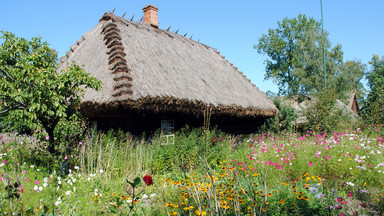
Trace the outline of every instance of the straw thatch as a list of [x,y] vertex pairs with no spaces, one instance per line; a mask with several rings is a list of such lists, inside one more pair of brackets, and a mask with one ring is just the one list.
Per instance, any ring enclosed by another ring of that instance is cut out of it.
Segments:
[[140,22],[133,22],[117,16],[112,13],[105,13],[98,24],[91,30],[82,36],[61,61],[59,69],[63,69],[74,60],[77,65],[82,65],[85,71],[102,81],[102,90],[98,92],[91,90],[87,90],[81,107],[83,112],[90,116],[100,111],[116,110],[124,108],[155,111],[174,111],[190,113],[199,115],[208,103],[214,108],[215,113],[219,113],[245,117],[265,116],[266,117],[275,115],[278,111],[271,100],[253,84],[235,67],[230,63],[216,50],[203,44],[168,31],[151,27],[150,25]]

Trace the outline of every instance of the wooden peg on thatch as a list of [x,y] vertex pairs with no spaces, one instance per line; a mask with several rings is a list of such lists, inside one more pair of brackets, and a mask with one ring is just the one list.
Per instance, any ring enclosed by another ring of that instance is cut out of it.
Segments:
[[123,18],[126,14],[126,13],[125,11],[124,14],[122,16]]
[[186,37],[187,33],[186,34],[185,32],[184,37]]
[[141,23],[143,20],[143,16],[140,20]]
[[193,35],[191,35],[190,39],[192,39]]
[[179,29],[174,33],[177,34],[178,34]]
[[131,21],[133,21],[134,15],[133,15],[130,20]]
[[169,26],[166,31],[169,31],[171,27],[172,26]]

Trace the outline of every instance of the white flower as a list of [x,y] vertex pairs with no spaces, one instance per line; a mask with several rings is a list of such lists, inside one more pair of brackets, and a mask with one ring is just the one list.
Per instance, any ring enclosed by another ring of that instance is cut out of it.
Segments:
[[346,182],[346,184],[352,186],[352,187],[355,186],[354,183],[350,182]]
[[339,162],[343,160],[342,159],[338,159]]
[[68,176],[71,177],[74,175],[70,173],[69,172]]
[[59,175],[57,179],[60,181],[61,179],[61,177]]
[[37,169],[37,171],[40,171],[40,169]]
[[67,191],[64,193],[68,196],[71,195],[71,191]]
[[60,200],[59,200],[55,202],[55,206],[57,206],[63,202]]
[[73,191],[76,192],[76,187],[73,187]]
[[76,179],[74,178],[72,180],[74,184],[76,181]]
[[92,178],[88,177],[88,181],[92,180],[90,179]]
[[34,165],[30,165],[30,168],[34,168]]
[[98,190],[96,188],[94,191],[94,195],[97,196],[98,194]]
[[4,163],[1,163],[0,166],[1,167],[5,165]]
[[47,183],[43,183],[43,187],[47,187],[49,185]]
[[43,181],[46,182],[48,182],[48,178],[46,176]]
[[60,186],[59,187],[58,185],[56,190],[59,190]]
[[38,186],[36,184],[34,187],[34,190],[38,190]]
[[150,198],[153,198],[157,195],[154,193],[150,195]]
[[61,184],[61,181],[58,181],[58,184]]
[[147,199],[149,197],[145,194],[143,194],[142,197],[142,199]]
[[103,170],[103,169],[100,169],[99,173],[100,172],[101,175],[104,171]]
[[74,167],[75,170],[79,170],[79,167],[77,166]]
[[41,185],[39,188],[39,191],[42,191],[43,189],[43,187]]

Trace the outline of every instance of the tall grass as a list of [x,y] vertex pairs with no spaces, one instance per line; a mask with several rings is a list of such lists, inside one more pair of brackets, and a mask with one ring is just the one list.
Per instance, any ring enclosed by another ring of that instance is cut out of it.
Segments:
[[[64,215],[109,215],[113,214],[124,215],[134,212],[139,215],[286,215],[328,215],[353,214],[378,215],[383,213],[384,180],[383,139],[383,128],[378,127],[329,133],[317,133],[310,131],[300,134],[259,135],[244,139],[223,134],[215,130],[206,132],[200,129],[191,129],[187,127],[176,133],[175,145],[160,146],[160,134],[156,134],[152,139],[136,138],[118,131],[96,134],[91,132],[69,152],[56,157],[45,154],[45,144],[28,137],[23,137],[7,134],[1,136],[0,159],[0,207],[4,215],[13,213],[29,215],[59,214]],[[154,185],[147,186],[143,183],[138,184],[135,193],[139,199],[133,200],[131,196],[132,188],[126,181],[132,182],[137,177],[141,178],[148,174],[154,178]],[[130,211],[130,206],[134,206],[134,211]]]

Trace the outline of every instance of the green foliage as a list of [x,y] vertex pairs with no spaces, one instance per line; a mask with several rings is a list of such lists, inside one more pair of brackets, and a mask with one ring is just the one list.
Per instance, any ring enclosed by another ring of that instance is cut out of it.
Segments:
[[381,57],[381,60],[378,55],[374,55],[372,59],[369,63],[371,66],[371,70],[367,73],[368,85],[370,89],[366,102],[364,109],[364,118],[367,123],[372,124],[379,123],[379,124],[384,122],[384,56]]
[[202,159],[206,158],[208,164],[213,167],[218,166],[219,161],[224,160],[226,155],[231,148],[230,144],[231,140],[224,138],[224,134],[216,129],[211,130],[209,133],[205,133],[201,128],[196,128],[192,129],[187,126],[175,133],[175,144],[162,146],[156,149],[154,154],[153,173],[161,173],[164,171],[184,171],[197,168],[203,163]]
[[53,154],[55,145],[54,132],[56,127],[61,119],[70,119],[75,115],[80,104],[80,100],[85,88],[92,88],[96,90],[100,88],[100,82],[91,76],[75,64],[69,65],[69,67],[63,71],[57,71],[56,62],[56,55],[55,51],[48,47],[47,42],[42,42],[40,38],[33,38],[29,41],[23,38],[18,38],[14,34],[7,32],[3,32],[1,37],[4,41],[0,47],[0,70],[1,74],[0,85],[0,99],[2,103],[0,111],[4,122],[3,126],[8,130],[25,131],[45,130],[48,134],[49,138],[49,151]]
[[[266,60],[266,70],[265,79],[271,79],[279,85],[279,95],[294,95],[305,96],[312,92],[319,92],[324,86],[323,53],[323,43],[321,29],[321,23],[312,18],[308,18],[304,15],[300,14],[297,18],[286,18],[279,22],[277,29],[269,29],[267,34],[263,34],[258,43],[254,47],[260,54],[265,54],[270,58]],[[343,53],[341,49],[341,45],[331,46],[328,37],[328,33],[325,33],[326,70],[327,88],[335,89],[337,94],[342,95],[349,91],[362,88],[360,81],[363,77],[364,65],[357,61],[350,61],[343,64]]]
[[275,133],[284,132],[293,132],[295,129],[296,124],[295,124],[298,117],[293,108],[287,105],[282,104],[282,101],[277,97],[272,100],[279,111],[279,114],[271,118],[267,119],[265,123],[260,127],[260,131],[263,132],[271,132]]
[[335,130],[340,126],[342,122],[348,121],[348,115],[344,114],[342,109],[341,109],[336,105],[337,101],[337,97],[334,90],[326,90],[314,95],[309,103],[307,108],[304,113],[308,121],[305,127],[307,129],[311,128],[315,131],[325,131],[329,132]]

